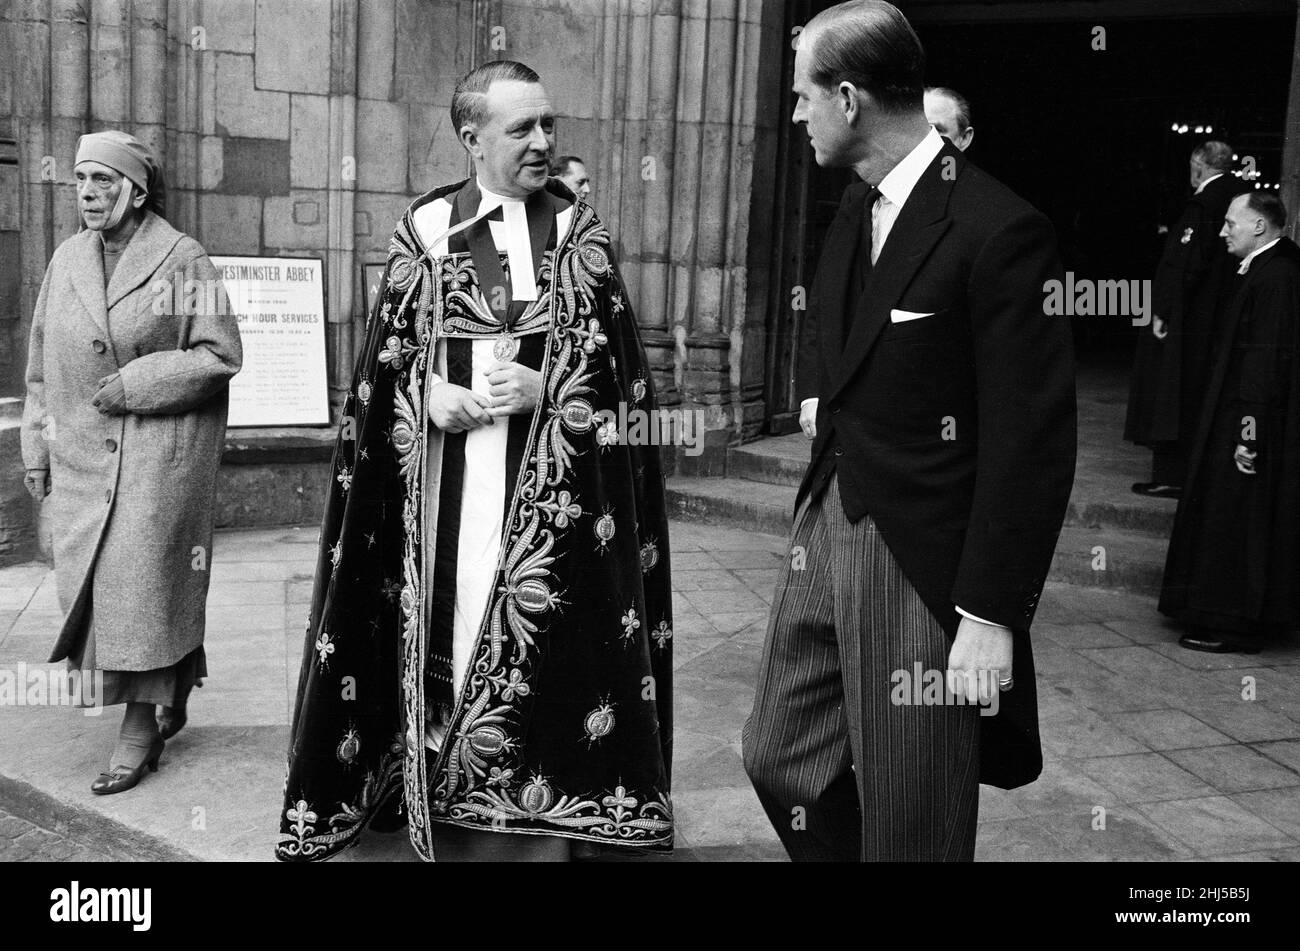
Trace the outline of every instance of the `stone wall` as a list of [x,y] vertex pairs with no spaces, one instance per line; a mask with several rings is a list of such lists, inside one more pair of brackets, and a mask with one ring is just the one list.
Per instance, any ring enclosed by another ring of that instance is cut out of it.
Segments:
[[0,567],[21,562],[37,555],[37,507],[26,490],[23,480],[24,472],[21,456],[20,426],[22,403],[14,398],[0,397]]
[[489,58],[517,58],[537,68],[557,104],[559,149],[586,157],[595,180],[594,203],[611,227],[665,404],[705,409],[715,445],[755,432],[762,419],[762,352],[775,122],[770,107],[780,78],[782,6],[757,0],[545,0],[531,3],[447,0],[14,0],[0,8],[17,81],[0,86],[0,106],[18,141],[17,208],[0,203],[0,232],[9,211],[22,218],[20,312],[3,316],[0,345],[16,363],[48,255],[77,225],[71,167],[78,135],[115,126],[135,133],[166,157],[169,218],[213,253],[320,255],[326,262],[331,387],[336,398],[349,381],[362,323],[359,266],[384,259],[392,227],[409,200],[431,187],[465,177],[467,165],[446,113],[456,77]]

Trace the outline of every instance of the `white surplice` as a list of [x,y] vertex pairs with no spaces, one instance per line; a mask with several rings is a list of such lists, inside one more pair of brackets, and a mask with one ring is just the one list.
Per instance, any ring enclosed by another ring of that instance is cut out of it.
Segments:
[[[460,527],[457,543],[456,590],[452,645],[453,695],[460,695],[481,623],[491,595],[501,549],[507,479],[506,464],[509,426],[507,417],[497,417],[493,425],[476,427],[466,433]],[[523,200],[496,195],[479,183],[480,203],[475,215],[503,206],[503,220],[488,222],[495,247],[510,256],[512,295],[516,300],[536,300],[536,262],[531,261],[531,246]],[[455,194],[426,203],[414,213],[415,227],[427,248],[448,230]],[[496,361],[493,352],[496,337],[485,337],[472,340],[472,391],[489,397],[488,368]],[[446,728],[432,723],[426,733],[426,745],[439,749]],[[563,238],[573,212],[570,206],[556,215],[557,242]],[[447,255],[449,243],[444,238],[431,247],[432,256]],[[523,266],[531,264],[531,295],[522,285]],[[440,349],[446,347],[445,337],[437,342]],[[435,354],[441,365],[445,354]],[[480,292],[479,302],[486,305]]]

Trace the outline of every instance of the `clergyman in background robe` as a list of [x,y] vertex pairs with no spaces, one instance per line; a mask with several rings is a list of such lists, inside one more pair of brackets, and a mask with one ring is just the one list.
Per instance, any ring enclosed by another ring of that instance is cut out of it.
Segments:
[[1195,190],[1169,234],[1152,284],[1153,312],[1151,327],[1138,339],[1124,435],[1124,439],[1153,448],[1151,481],[1133,484],[1134,493],[1176,499],[1186,477],[1188,454],[1195,432],[1217,338],[1217,320],[1235,263],[1218,237],[1228,205],[1242,183],[1229,173],[1234,156],[1229,144],[1210,140],[1194,150],[1189,161],[1191,185]]
[[456,87],[451,118],[474,162],[475,177],[431,190],[408,208],[393,236],[383,288],[344,410],[300,677],[277,856],[286,860],[325,859],[354,842],[367,822],[389,830],[407,821],[414,848],[424,859],[439,857],[565,858],[573,841],[643,851],[671,851],[671,612],[667,525],[657,445],[629,445],[613,422],[621,408],[653,411],[655,390],[605,227],[590,208],[548,173],[554,150],[554,111],[537,74],[522,64],[499,60],[472,71]]
[[1300,377],[1294,365],[1300,345],[1300,248],[1283,234],[1287,213],[1276,196],[1262,191],[1243,194],[1232,200],[1222,231],[1230,254],[1242,260],[1236,274],[1192,455],[1188,481],[1175,517],[1159,609],[1188,628],[1179,643],[1200,651],[1256,653],[1265,640],[1300,625],[1300,433]]

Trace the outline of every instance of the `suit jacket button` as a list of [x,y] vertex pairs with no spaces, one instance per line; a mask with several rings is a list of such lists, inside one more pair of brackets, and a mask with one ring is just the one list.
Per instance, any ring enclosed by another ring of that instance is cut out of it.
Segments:
[[99,339],[95,339],[92,343],[92,348],[96,353],[103,354],[107,348],[105,342]]
[[835,453],[836,457],[844,455],[844,450],[840,447],[835,448]]
[[111,438],[107,438],[104,444],[106,449],[111,453],[116,452],[117,448],[117,442]]
[[105,497],[106,502],[112,502],[112,490],[110,489],[106,490]]

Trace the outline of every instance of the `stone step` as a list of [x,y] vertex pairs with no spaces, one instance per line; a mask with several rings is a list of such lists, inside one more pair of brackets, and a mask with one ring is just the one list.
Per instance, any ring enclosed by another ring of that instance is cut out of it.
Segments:
[[[1121,528],[1067,525],[1062,531],[1048,580],[1090,587],[1121,590],[1153,595],[1159,592],[1167,544],[1164,537]],[[667,479],[667,495],[670,517],[788,536],[792,525],[796,487],[729,478],[675,478]]]
[[1048,580],[1088,587],[1114,589],[1156,596],[1160,591],[1168,544],[1166,538],[1148,534],[1112,528],[1095,528],[1068,525],[1062,529]]
[[[1076,480],[1075,490],[1067,511],[1065,525],[1089,528],[1113,528],[1167,538],[1172,529],[1176,500],[1142,498],[1137,496],[1122,497],[1117,501],[1096,501],[1098,496],[1105,497],[1102,488],[1081,477]],[[795,487],[799,485],[808,462],[808,442],[801,434],[795,436],[773,437],[730,448],[727,453],[727,477],[770,485]],[[1105,486],[1107,494],[1113,488]]]
[[765,439],[743,445],[730,447],[727,452],[727,477],[783,486],[798,486],[809,461],[809,442],[799,434],[800,444],[789,443],[789,437],[780,437]]
[[1081,498],[1077,486],[1068,506],[1065,525],[1076,527],[1096,529],[1115,529],[1148,535],[1166,540],[1171,532],[1177,505],[1176,500],[1168,499],[1129,502],[1093,501]]
[[705,477],[672,477],[666,480],[666,501],[670,517],[710,524],[720,524],[748,530],[788,536],[791,528],[796,488],[741,479]]
[[221,466],[218,473],[215,524],[217,528],[248,528],[281,525],[319,525],[330,485],[331,471],[330,466],[338,427],[281,427],[277,428],[233,428],[228,430]]

